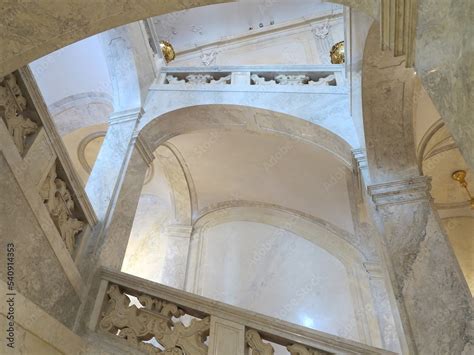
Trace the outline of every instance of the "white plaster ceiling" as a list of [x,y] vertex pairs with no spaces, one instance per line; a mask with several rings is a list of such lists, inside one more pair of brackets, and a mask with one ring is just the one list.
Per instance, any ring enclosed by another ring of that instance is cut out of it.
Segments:
[[260,22],[268,29],[272,20],[275,25],[319,15],[323,16],[335,12],[341,11],[341,5],[315,0],[240,0],[242,1],[194,8],[159,16],[152,19],[156,32],[160,38],[170,41],[177,51],[192,48],[196,46],[215,42],[224,38],[241,35],[249,32],[249,27],[253,27],[253,31],[258,30]]
[[201,131],[175,137],[171,141],[181,153],[193,179],[200,211],[215,208],[219,203],[238,200],[253,201],[278,205],[303,212],[328,221],[352,233],[353,227],[345,175],[346,167],[329,152],[319,148],[278,136],[238,131]]
[[34,75],[45,101],[48,106],[70,96],[86,93],[104,93],[112,96],[112,92],[108,68],[102,47],[100,41],[99,36],[93,36],[65,47],[35,61],[29,64]]

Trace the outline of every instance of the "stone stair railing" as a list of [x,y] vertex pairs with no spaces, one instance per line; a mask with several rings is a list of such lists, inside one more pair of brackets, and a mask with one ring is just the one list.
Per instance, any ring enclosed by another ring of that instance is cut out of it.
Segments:
[[387,351],[300,326],[228,305],[123,273],[103,268],[99,273],[100,285],[89,323],[90,329],[128,348],[135,348],[137,353],[154,354],[162,353],[181,355],[203,355],[207,354],[218,355],[270,355],[274,353],[273,343],[285,347],[290,355],[342,354],[394,354]]
[[214,90],[225,91],[240,90],[262,92],[288,92],[341,92],[345,86],[344,65],[265,65],[267,66],[230,66],[208,67],[164,67],[152,88],[160,90],[177,90],[181,89],[194,90]]

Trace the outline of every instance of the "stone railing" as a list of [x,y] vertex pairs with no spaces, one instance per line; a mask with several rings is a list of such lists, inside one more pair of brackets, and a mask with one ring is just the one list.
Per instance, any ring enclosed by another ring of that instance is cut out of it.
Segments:
[[130,346],[146,354],[154,354],[161,353],[183,355],[242,355],[246,354],[257,355],[270,355],[274,353],[272,343],[285,347],[290,355],[342,354],[393,354],[393,353],[292,324],[211,300],[123,273],[103,268],[100,272],[100,286],[89,324],[90,329],[114,338],[125,346]]
[[267,66],[231,66],[209,67],[166,67],[162,68],[159,78],[153,86],[154,89],[169,90],[175,89],[214,90],[219,90],[223,91],[236,89],[252,91],[292,91],[313,92],[317,91],[330,92],[340,92],[342,87],[345,87],[345,77],[343,65],[275,65]]

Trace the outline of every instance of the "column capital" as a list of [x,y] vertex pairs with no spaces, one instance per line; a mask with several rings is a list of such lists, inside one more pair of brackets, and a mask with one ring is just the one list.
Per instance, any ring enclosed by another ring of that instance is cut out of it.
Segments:
[[142,157],[146,163],[146,164],[150,166],[155,158],[154,153],[145,138],[140,133],[136,136],[135,141],[135,146]]
[[424,176],[419,176],[401,180],[368,186],[368,192],[377,208],[387,206],[411,203],[419,201],[430,200],[431,178]]
[[119,124],[132,121],[137,121],[140,119],[144,112],[143,108],[139,107],[140,108],[136,108],[125,110],[114,112],[110,115],[109,119],[109,123],[110,125]]

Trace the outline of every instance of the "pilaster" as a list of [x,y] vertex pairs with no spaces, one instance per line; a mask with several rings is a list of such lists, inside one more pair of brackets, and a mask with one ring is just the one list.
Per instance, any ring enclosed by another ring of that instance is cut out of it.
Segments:
[[466,328],[471,310],[470,305],[472,298],[456,259],[435,211],[433,210],[430,193],[430,178],[422,176],[369,186],[368,191],[374,202],[383,222],[382,239],[388,272],[399,311],[402,325],[408,342],[408,353],[461,353],[466,341]]
[[143,112],[142,108],[136,108],[113,113],[108,120],[110,125],[86,186],[86,191],[89,197],[100,222],[105,223],[110,213],[111,203],[113,200],[121,172],[127,163],[134,132]]

